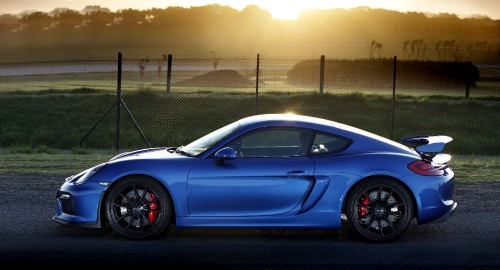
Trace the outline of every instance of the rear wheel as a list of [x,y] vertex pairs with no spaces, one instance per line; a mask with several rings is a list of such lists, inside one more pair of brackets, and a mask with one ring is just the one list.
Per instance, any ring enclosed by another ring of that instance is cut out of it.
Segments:
[[413,217],[413,203],[410,195],[406,189],[400,184],[394,180],[387,178],[373,178],[364,181],[354,187],[347,201],[346,214],[350,226],[357,235],[364,239],[380,242],[391,240],[401,235],[409,226]]
[[162,185],[152,179],[142,176],[133,176],[121,181],[112,187],[106,199],[105,205],[106,217],[113,230],[119,234],[126,237],[139,239],[155,237],[162,233],[168,225],[172,210],[170,196]]

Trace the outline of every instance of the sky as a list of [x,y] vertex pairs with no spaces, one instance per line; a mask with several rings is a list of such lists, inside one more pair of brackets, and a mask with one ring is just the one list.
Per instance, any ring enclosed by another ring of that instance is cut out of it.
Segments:
[[312,9],[349,8],[360,6],[366,6],[372,8],[380,8],[404,12],[413,11],[427,13],[453,13],[460,17],[483,16],[487,16],[496,20],[500,20],[500,0],[0,0],[0,14],[10,13],[17,14],[26,11],[38,11],[49,12],[56,8],[69,8],[75,10],[81,10],[88,5],[97,5],[108,8],[113,11],[130,8],[136,9],[163,8],[171,6],[180,6],[184,7],[197,6],[202,6],[210,4],[217,4],[234,8],[240,10],[249,5],[255,4],[271,13],[274,18],[279,19],[288,19],[293,20],[297,18],[303,10]]

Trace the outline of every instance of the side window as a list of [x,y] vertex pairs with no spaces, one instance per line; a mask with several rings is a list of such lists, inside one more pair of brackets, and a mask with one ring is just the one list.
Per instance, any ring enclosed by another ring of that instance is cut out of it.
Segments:
[[307,130],[288,128],[269,128],[256,131],[244,136],[229,144],[229,146],[236,150],[239,157],[277,157],[298,156],[302,156],[306,155],[313,132]]
[[313,155],[338,152],[343,150],[350,144],[350,140],[344,138],[338,137],[332,135],[317,133],[315,136],[313,143],[310,150]]

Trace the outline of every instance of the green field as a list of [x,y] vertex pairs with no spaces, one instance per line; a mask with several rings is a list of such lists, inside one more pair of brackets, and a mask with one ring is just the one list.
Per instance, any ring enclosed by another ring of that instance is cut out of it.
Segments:
[[[115,108],[111,108],[116,101],[114,92],[103,92],[90,89],[84,89],[79,91],[31,92],[13,93],[0,95],[0,147],[9,147],[34,148],[42,146],[55,149],[71,149],[75,147],[106,149],[113,149],[115,145]],[[256,105],[255,94],[219,92],[166,93],[149,90],[125,91],[122,98],[148,142],[144,140],[123,106],[121,112],[120,147],[131,149],[152,146],[180,146],[230,122],[256,113]],[[500,131],[496,123],[500,123],[500,104],[497,99],[466,98],[441,96],[398,96],[395,105],[394,129],[392,134],[395,141],[403,137],[422,134],[435,135],[449,135],[455,139],[447,147],[446,151],[453,154],[474,155],[498,155],[500,151]],[[257,113],[280,113],[289,112],[320,117],[355,126],[389,138],[391,134],[392,118],[391,95],[373,95],[357,93],[343,94],[328,94],[278,93],[264,94],[259,95]],[[80,144],[85,135],[110,108],[109,113]]]

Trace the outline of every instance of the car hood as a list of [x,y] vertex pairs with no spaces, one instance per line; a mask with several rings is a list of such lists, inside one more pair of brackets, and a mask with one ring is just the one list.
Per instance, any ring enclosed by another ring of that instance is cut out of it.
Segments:
[[110,159],[110,161],[114,161],[124,159],[129,159],[158,158],[165,158],[182,157],[181,155],[174,153],[176,152],[170,152],[166,150],[169,149],[174,149],[177,147],[157,147],[155,148],[148,148],[122,153]]

